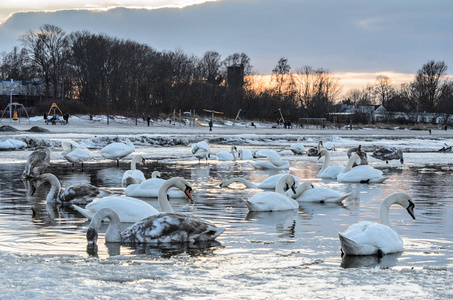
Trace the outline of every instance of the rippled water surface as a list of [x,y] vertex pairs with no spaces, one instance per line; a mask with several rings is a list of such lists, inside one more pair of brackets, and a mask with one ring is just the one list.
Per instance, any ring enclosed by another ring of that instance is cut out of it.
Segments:
[[[239,175],[257,183],[281,171],[255,170],[249,161],[225,162],[210,161],[199,163],[195,160],[153,160],[145,166],[139,166],[148,177],[153,170],[160,170],[164,179],[174,176],[185,177],[192,185],[195,205],[190,207],[184,199],[171,199],[174,210],[195,214],[227,229],[214,243],[206,245],[183,245],[154,248],[150,247],[131,248],[117,245],[105,245],[101,234],[98,253],[87,253],[85,233],[89,221],[69,207],[46,205],[45,198],[50,186],[45,184],[32,196],[27,193],[26,187],[20,176],[24,167],[23,163],[0,163],[0,252],[21,255],[33,255],[58,258],[72,256],[88,259],[94,255],[101,260],[122,259],[113,264],[119,266],[126,259],[154,262],[159,261],[159,272],[169,276],[162,264],[171,263],[172,272],[183,272],[185,279],[173,279],[172,284],[181,285],[178,280],[196,280],[199,276],[215,280],[201,271],[209,273],[216,268],[222,269],[222,281],[225,286],[206,283],[210,291],[203,293],[211,296],[221,294],[228,295],[227,291],[236,281],[267,285],[274,280],[284,280],[285,276],[299,276],[291,273],[294,268],[321,270],[322,277],[356,267],[404,268],[451,270],[453,266],[453,175],[452,155],[432,154],[428,160],[423,152],[406,155],[404,165],[392,161],[387,165],[375,162],[375,166],[383,171],[389,178],[384,184],[348,184],[316,179],[321,164],[315,158],[291,159],[290,173],[311,182],[316,186],[326,186],[343,193],[353,194],[341,204],[300,204],[299,210],[267,213],[250,213],[241,199],[250,197],[263,190],[257,189],[247,189],[239,185],[223,189],[218,186],[223,180]],[[346,230],[349,225],[364,220],[378,221],[378,212],[381,201],[388,195],[397,191],[406,191],[415,201],[415,222],[402,207],[391,207],[390,220],[403,239],[405,246],[405,252],[385,256],[382,260],[375,257],[348,257],[342,260],[337,232]],[[123,172],[129,168],[129,163],[123,162],[118,169],[113,162],[87,163],[83,172],[77,167],[74,171],[66,162],[52,164],[48,170],[59,178],[63,187],[82,182],[106,188],[118,194],[122,194],[121,180]],[[198,263],[186,268],[173,260],[182,255],[197,259]],[[173,289],[162,282],[152,286],[158,294],[183,297],[180,291],[173,295],[159,289]],[[261,293],[254,295],[252,291],[230,294],[253,298],[264,298],[267,294],[261,289]],[[141,274],[133,280],[157,280]],[[157,208],[157,199],[143,199]],[[297,291],[289,292],[282,293],[297,298]],[[339,295],[348,298],[348,290]],[[197,292],[189,291],[190,296],[196,297]],[[279,287],[269,285],[265,290]],[[259,269],[260,275],[250,270]],[[350,273],[352,277],[361,275]],[[452,293],[440,293],[444,296]]]
[[[382,261],[381,265],[391,266],[395,265],[406,266],[429,265],[452,266],[453,216],[453,177],[451,165],[402,166],[395,163],[385,166],[383,170],[389,178],[384,184],[345,184],[327,180],[321,181],[315,178],[320,166],[314,160],[292,161],[290,172],[305,180],[310,180],[317,186],[327,186],[340,192],[354,194],[340,204],[309,204],[301,203],[299,211],[269,212],[249,212],[241,199],[250,197],[263,190],[257,189],[246,189],[240,185],[222,189],[218,186],[223,180],[236,176],[243,176],[256,183],[282,171],[255,170],[249,162],[211,162],[199,164],[195,161],[166,161],[162,163],[155,161],[142,169],[149,174],[156,169],[161,171],[164,178],[179,176],[186,178],[192,184],[195,206],[188,206],[184,199],[171,199],[176,211],[185,211],[207,219],[227,229],[218,239],[220,245],[213,245],[209,250],[218,254],[239,252],[257,255],[281,251],[296,251],[305,255],[322,259],[322,264],[350,266],[347,261],[341,261],[337,232],[345,230],[350,224],[364,220],[378,221],[379,202],[394,191],[407,191],[415,201],[416,221],[412,220],[403,208],[392,206],[390,219],[405,242],[406,251]],[[28,195],[20,175],[23,170],[23,164],[0,164],[1,183],[0,224],[2,232],[0,250],[28,253],[87,255],[85,247],[86,243],[84,233],[88,224],[86,219],[69,207],[46,205],[45,198],[50,185],[45,184],[32,196]],[[93,163],[85,165],[84,171],[75,170],[64,164],[53,165],[47,170],[58,176],[63,187],[80,182],[84,182],[107,188],[116,193],[122,193],[121,176],[128,166],[125,162],[118,168],[110,163]],[[121,254],[147,252],[146,249],[130,249],[122,247],[112,252]],[[102,257],[109,256],[108,249],[101,245],[98,255]],[[148,253],[165,255],[158,249],[148,249]],[[157,199],[142,199],[157,207]],[[367,260],[366,264],[372,265],[378,262]],[[361,260],[351,262],[351,266]]]

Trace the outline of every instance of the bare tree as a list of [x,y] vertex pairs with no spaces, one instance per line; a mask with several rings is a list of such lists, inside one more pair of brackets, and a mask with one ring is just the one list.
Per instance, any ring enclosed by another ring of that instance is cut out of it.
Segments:
[[319,69],[314,69],[309,66],[304,66],[304,67],[297,69],[293,75],[299,104],[305,112],[304,115],[312,117],[322,117],[326,115],[329,109],[330,105],[332,105],[341,91],[341,87],[339,84],[339,80],[331,73],[327,70],[321,68]]
[[278,92],[279,97],[282,97],[291,92],[293,88],[294,83],[293,78],[291,72],[291,68],[288,62],[287,58],[281,57],[277,64],[272,71],[272,75],[273,81],[275,81]]
[[417,94],[418,101],[417,111],[423,111],[434,112],[435,110],[441,95],[442,87],[445,83],[446,74],[447,66],[444,61],[436,62],[432,60],[422,66],[417,72],[414,83],[414,87]]
[[376,99],[376,103],[379,104],[383,105],[385,107],[390,98],[393,97],[394,93],[394,88],[392,85],[392,81],[388,76],[384,75],[378,75],[374,84],[373,89],[373,93]]
[[203,56],[200,61],[200,66],[208,83],[217,85],[221,83],[222,82],[222,78],[220,78],[221,57],[219,53],[214,51],[207,51]]
[[29,60],[36,66],[45,82],[46,90],[46,98],[50,96],[50,88],[52,84],[53,90],[52,97],[56,100],[58,93],[58,85],[63,82],[65,67],[69,57],[68,40],[64,31],[55,25],[45,24],[40,27],[38,31],[29,31],[21,36],[20,40],[27,51]]

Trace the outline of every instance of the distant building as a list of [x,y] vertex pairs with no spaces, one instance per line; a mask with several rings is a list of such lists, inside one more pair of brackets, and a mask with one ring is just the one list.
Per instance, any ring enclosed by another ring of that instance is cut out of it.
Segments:
[[34,79],[30,81],[19,80],[17,81],[13,80],[11,83],[11,80],[0,80],[0,95],[5,96],[9,96],[11,93],[11,88],[13,89],[12,93],[13,95],[28,96],[39,96],[44,94],[45,90],[43,86],[41,81],[37,79]]
[[376,122],[381,122],[387,120],[389,115],[388,111],[381,105],[356,105],[340,104],[333,107],[331,112],[338,115],[339,113],[347,115],[360,115],[364,119],[371,123]]
[[4,109],[9,102],[12,97],[12,101],[20,103],[26,107],[31,107],[35,106],[36,101],[39,101],[45,94],[45,88],[39,79],[34,79],[30,81],[18,80],[13,80],[11,83],[11,80],[0,80],[0,109]]
[[244,84],[244,68],[243,64],[234,64],[234,65],[227,67],[227,84],[229,88],[234,89],[242,88]]
[[229,104],[231,104],[231,106],[235,106],[240,105],[243,97],[244,73],[244,68],[243,64],[235,64],[227,68],[227,95],[229,100]]

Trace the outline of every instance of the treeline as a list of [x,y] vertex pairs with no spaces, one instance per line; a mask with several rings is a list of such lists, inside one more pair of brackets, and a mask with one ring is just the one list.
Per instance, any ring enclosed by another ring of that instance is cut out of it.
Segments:
[[[383,104],[387,110],[404,111],[452,112],[453,83],[446,76],[447,67],[444,62],[430,61],[419,70],[413,82],[396,87],[391,83],[391,79],[385,76],[379,76],[374,83],[360,90],[353,90],[341,97],[341,85],[338,78],[328,70],[303,66],[293,71],[286,58],[280,58],[272,72],[271,83],[260,81],[261,76],[255,76],[250,58],[244,53],[234,53],[223,59],[217,51],[208,51],[201,57],[186,54],[182,50],[166,51],[157,51],[148,45],[129,40],[123,40],[101,34],[94,34],[87,31],[78,31],[67,34],[57,26],[46,24],[35,31],[28,31],[20,37],[21,49],[16,48],[11,52],[1,54],[0,75],[2,79],[28,80],[40,78],[44,87],[43,99],[64,105],[71,102],[72,113],[77,113],[77,106],[73,103],[80,103],[79,109],[88,109],[92,113],[118,113],[131,116],[138,112],[157,116],[170,113],[174,110],[188,111],[194,109],[198,112],[207,109],[225,112],[226,117],[234,117],[241,108],[242,116],[251,119],[274,120],[280,115],[274,114],[279,108],[286,118],[294,121],[301,117],[326,117],[336,102],[362,105]],[[228,66],[243,66],[244,81],[239,83],[228,78]]]
[[365,87],[361,89],[354,89],[347,92],[343,103],[361,105],[368,105],[381,104],[390,112],[407,112],[418,113],[427,112],[445,116],[445,121],[453,112],[453,81],[447,75],[447,66],[444,61],[438,62],[431,60],[426,63],[417,72],[415,76],[414,81],[398,85],[393,85],[391,80],[388,76],[382,75],[378,76],[373,84],[369,84]]

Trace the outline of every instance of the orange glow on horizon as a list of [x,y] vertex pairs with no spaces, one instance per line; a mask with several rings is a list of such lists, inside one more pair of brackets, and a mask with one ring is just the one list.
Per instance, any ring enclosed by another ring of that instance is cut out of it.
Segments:
[[[391,79],[392,85],[397,86],[403,83],[408,83],[412,82],[415,78],[415,74],[403,73],[398,73],[392,72],[385,71],[381,72],[369,73],[365,72],[361,73],[357,72],[345,72],[331,73],[339,79],[339,83],[342,87],[342,91],[341,95],[346,94],[349,90],[356,89],[360,89],[364,88],[369,84],[374,84],[378,76],[381,75],[387,76]],[[250,82],[252,87],[257,89],[264,88],[269,88],[272,80],[272,75],[253,75],[246,79],[246,80]]]

